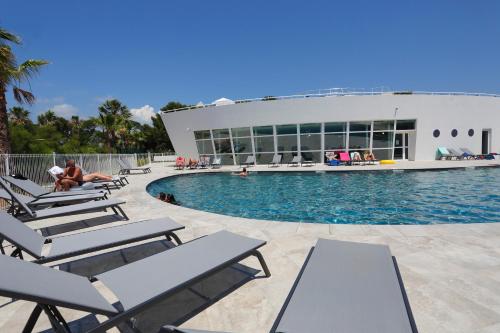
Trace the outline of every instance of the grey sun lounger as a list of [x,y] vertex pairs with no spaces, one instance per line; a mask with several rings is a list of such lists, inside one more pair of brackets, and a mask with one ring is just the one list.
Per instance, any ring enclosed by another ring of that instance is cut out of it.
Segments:
[[243,166],[249,167],[254,165],[255,163],[255,158],[252,154],[251,156],[247,156],[246,160],[244,160],[246,161],[242,163],[241,162],[240,167]]
[[212,168],[220,168],[222,164],[221,161],[221,157],[214,157],[212,162],[211,165]]
[[[111,194],[111,190],[110,185],[113,186],[117,186],[112,182],[101,182],[97,183],[91,182],[84,182],[84,184],[80,186],[72,186],[69,191],[70,192],[78,192],[87,191],[91,190],[102,189],[106,191],[110,194]],[[49,171],[47,171],[49,174],[54,180],[54,181],[58,181],[58,180],[57,176],[53,174]]]
[[61,192],[51,192],[39,185],[28,179],[24,180],[15,178],[11,176],[3,176],[2,179],[19,188],[20,189],[36,198],[50,198],[70,196],[85,195],[93,195],[97,199],[101,199],[106,198],[106,193],[101,190],[84,190]]
[[162,327],[159,332],[160,333],[230,333],[228,332],[223,332],[217,331],[219,332],[202,330],[192,329],[187,329],[175,327],[175,326],[168,325],[163,327]]
[[395,259],[392,256],[388,246],[320,239],[311,251],[273,327],[272,332],[280,333],[327,332],[359,333],[363,332],[392,333],[416,333],[417,331]]
[[272,160],[269,164],[268,167],[279,167],[281,163],[282,159],[282,155],[280,154],[276,154],[278,155],[274,155]]
[[463,153],[461,153],[456,150],[452,148],[447,148],[447,149],[450,154],[450,159],[456,158],[454,159],[459,160],[460,160],[464,158]]
[[0,250],[4,255],[3,241],[6,240],[15,247],[10,256],[23,259],[23,252],[27,253],[33,257],[37,263],[45,263],[68,258],[88,253],[94,252],[161,236],[165,236],[169,241],[172,237],[178,245],[182,243],[174,232],[184,228],[185,227],[168,218],[161,218],[130,223],[57,237],[52,238],[44,237],[14,217],[4,212],[0,212]]
[[302,157],[298,155],[296,157],[295,155],[288,165],[289,166],[298,166],[300,165],[302,161]]
[[127,216],[120,206],[126,202],[118,199],[113,199],[93,201],[70,205],[35,210],[25,203],[23,199],[20,195],[16,193],[7,185],[3,179],[0,179],[0,189],[3,188],[11,197],[11,201],[16,203],[11,208],[11,214],[22,219],[23,221],[43,219],[53,217],[72,215],[91,212],[102,211],[109,208],[113,210],[115,214],[121,216],[125,219],[128,220]]
[[192,241],[168,250],[100,274],[90,280],[100,282],[115,295],[119,303],[115,308],[87,278],[7,256],[0,256],[0,266],[2,270],[0,277],[0,296],[38,303],[27,322],[23,332],[32,332],[42,310],[49,318],[51,324],[56,332],[71,332],[69,327],[57,308],[62,307],[97,314],[105,315],[109,318],[87,332],[103,332],[122,323],[132,324],[129,319],[159,303],[179,291],[221,270],[250,256],[257,256],[266,275],[271,276],[258,249],[265,245],[264,241],[245,237],[225,231],[221,231]]
[[121,175],[127,174],[131,174],[131,171],[141,171],[144,173],[150,173],[151,171],[149,167],[133,167],[125,160],[118,159],[117,161],[121,168],[118,174]]
[[[98,200],[92,195],[68,196],[63,197],[59,197],[40,198],[40,199],[24,195],[18,193],[17,195],[19,200],[21,200],[27,205],[32,208],[46,207],[50,207],[56,205],[62,205],[73,204],[91,201]],[[9,209],[14,209],[16,205],[16,201],[12,200],[12,196],[6,191],[0,187],[0,198],[5,200],[10,203],[11,207]]]
[[[127,177],[123,175],[119,175],[117,176],[112,176],[112,180],[110,181],[95,179],[91,181],[91,183],[98,184],[106,183],[107,184],[111,184],[115,186],[117,188],[126,186],[125,181],[128,185],[129,183]],[[89,175],[90,173],[82,167],[78,166],[81,170],[83,175]]]

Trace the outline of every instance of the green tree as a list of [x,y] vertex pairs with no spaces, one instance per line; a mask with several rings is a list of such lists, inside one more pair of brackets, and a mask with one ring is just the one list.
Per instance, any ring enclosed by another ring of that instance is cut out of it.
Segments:
[[32,123],[29,117],[30,112],[22,107],[16,106],[9,109],[8,118],[9,123],[15,125],[23,125],[32,124]]
[[6,93],[10,85],[12,88],[14,99],[20,104],[25,103],[32,104],[35,99],[34,95],[29,91],[20,88],[21,82],[29,82],[30,78],[37,74],[41,67],[49,62],[42,60],[28,60],[17,66],[16,58],[9,44],[21,44],[20,38],[4,29],[0,27],[0,153],[10,153],[10,144],[8,124],[7,106]]
[[99,106],[99,120],[98,125],[102,128],[104,141],[108,152],[112,152],[118,141],[119,137],[119,133],[124,133],[126,130],[126,122],[130,120],[131,114],[127,107],[114,98],[113,100],[108,100]]
[[164,106],[159,110],[164,111],[166,111],[183,108],[189,106],[176,101],[170,101]]

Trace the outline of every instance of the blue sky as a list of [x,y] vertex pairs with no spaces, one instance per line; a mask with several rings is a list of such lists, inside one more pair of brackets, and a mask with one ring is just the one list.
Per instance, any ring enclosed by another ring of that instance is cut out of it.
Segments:
[[162,1],[98,0],[74,1],[51,0],[47,1],[7,1],[2,4],[0,25],[22,37],[24,44],[14,49],[19,59],[42,58],[52,63],[30,84],[39,101],[31,109],[33,116],[50,108],[65,116],[76,114],[85,117],[96,114],[98,105],[108,97],[118,98],[136,113],[138,118],[148,115],[173,99],[185,103],[210,102],[222,96],[235,99],[299,93],[321,88],[344,87],[369,89],[382,86],[393,89],[441,91],[466,91],[500,93],[500,1],[271,1]]

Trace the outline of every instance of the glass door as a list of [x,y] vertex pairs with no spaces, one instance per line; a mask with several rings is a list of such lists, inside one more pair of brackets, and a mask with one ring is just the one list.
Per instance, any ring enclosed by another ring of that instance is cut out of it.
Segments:
[[394,155],[393,159],[396,160],[404,160],[408,159],[408,149],[409,133],[407,132],[396,132],[395,134],[394,149]]

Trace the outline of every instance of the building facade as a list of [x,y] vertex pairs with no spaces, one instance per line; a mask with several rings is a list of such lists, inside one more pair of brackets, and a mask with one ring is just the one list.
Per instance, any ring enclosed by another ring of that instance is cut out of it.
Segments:
[[377,159],[413,160],[435,160],[438,147],[467,148],[476,153],[500,152],[500,98],[494,95],[443,93],[391,93],[361,94],[351,93],[347,94],[329,94],[317,96],[302,96],[271,98],[261,100],[239,101],[233,104],[200,106],[195,108],[162,113],[161,116],[177,154],[183,156],[197,159],[201,156],[221,156],[223,164],[239,164],[252,154],[258,163],[264,164],[271,161],[274,154],[281,154],[285,163],[299,154],[316,162],[324,162],[325,152],[332,151],[362,152],[371,151]]

